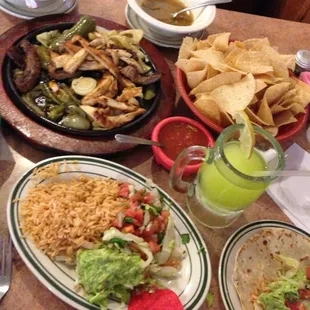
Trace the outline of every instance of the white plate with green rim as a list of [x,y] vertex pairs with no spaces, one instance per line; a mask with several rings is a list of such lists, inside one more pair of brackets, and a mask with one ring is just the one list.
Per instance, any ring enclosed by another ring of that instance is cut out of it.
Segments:
[[264,221],[259,221],[248,224],[242,227],[238,230],[229,238],[224,247],[220,258],[218,275],[219,281],[220,290],[223,302],[227,310],[238,310],[242,309],[240,301],[232,280],[235,262],[235,258],[238,251],[242,246],[253,234],[258,233],[261,229],[276,228],[282,228],[290,230],[300,234],[306,237],[310,238],[310,234],[309,234],[301,229],[285,222],[269,220],[262,220]]
[[[14,186],[9,198],[7,209],[7,215],[9,230],[16,249],[28,267],[37,278],[51,291],[57,296],[64,301],[77,309],[99,309],[99,307],[91,304],[81,295],[74,290],[75,278],[75,268],[70,268],[64,264],[53,261],[36,247],[30,240],[22,238],[22,233],[20,226],[19,201],[15,202],[16,199],[25,197],[31,185],[31,176],[35,168],[46,166],[51,163],[67,161],[79,161],[78,169],[62,173],[56,178],[63,179],[67,179],[73,176],[77,176],[82,173],[88,176],[101,176],[113,178],[126,182],[130,182],[138,188],[145,188],[150,189],[146,182],[146,178],[130,169],[110,161],[91,157],[73,155],[50,158],[39,163],[22,176]],[[176,228],[178,234],[188,233],[190,236],[190,241],[186,246],[187,255],[182,264],[181,276],[177,279],[171,280],[166,283],[168,288],[172,289],[179,297],[183,305],[186,310],[197,310],[205,300],[210,285],[211,277],[211,267],[209,255],[204,241],[196,227],[183,210],[167,193],[158,188],[159,191],[163,198],[164,203],[170,205]],[[117,301],[109,300],[109,309],[118,309],[120,305]]]
[[[51,1],[41,0],[37,0],[38,4],[38,8],[29,8],[26,3],[26,1],[20,0],[0,0],[0,10],[6,13],[19,18],[28,20],[33,18],[38,17],[45,15],[58,14],[70,13],[77,5],[78,0],[55,0]],[[36,4],[34,1],[30,1],[30,4]]]

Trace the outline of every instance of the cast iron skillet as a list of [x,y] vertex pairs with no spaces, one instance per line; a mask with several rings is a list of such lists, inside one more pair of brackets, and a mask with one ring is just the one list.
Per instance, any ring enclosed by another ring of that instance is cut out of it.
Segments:
[[[156,95],[152,100],[142,100],[140,103],[141,107],[146,109],[145,113],[136,117],[134,120],[120,127],[106,130],[82,130],[66,127],[50,120],[37,114],[26,105],[23,100],[13,81],[13,70],[16,66],[7,55],[4,60],[3,73],[3,79],[5,88],[15,105],[27,115],[37,122],[49,128],[63,132],[72,135],[95,136],[110,137],[118,133],[123,133],[131,130],[142,124],[156,109],[160,100],[161,95],[160,80],[154,83]],[[62,23],[60,24],[46,26],[31,32],[19,39],[16,43],[17,44],[24,39],[28,39],[31,43],[40,44],[36,40],[36,35],[40,33],[58,29],[61,31],[71,28],[75,23]],[[156,68],[149,56],[149,64],[152,68],[152,72],[156,72]],[[147,56],[147,53],[141,48],[141,49]]]

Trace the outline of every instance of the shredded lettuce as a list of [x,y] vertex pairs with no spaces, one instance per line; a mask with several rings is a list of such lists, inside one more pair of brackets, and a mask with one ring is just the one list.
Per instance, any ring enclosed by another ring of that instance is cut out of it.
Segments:
[[106,231],[102,239],[104,241],[109,241],[114,238],[119,238],[125,241],[130,242],[135,242],[138,246],[141,251],[147,256],[147,260],[142,262],[142,268],[145,268],[149,266],[153,259],[153,255],[147,243],[141,238],[129,233],[127,234],[123,233],[115,228],[113,227]]

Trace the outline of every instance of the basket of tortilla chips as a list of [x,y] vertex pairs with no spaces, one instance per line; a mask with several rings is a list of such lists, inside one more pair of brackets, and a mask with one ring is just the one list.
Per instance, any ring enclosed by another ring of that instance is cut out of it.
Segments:
[[243,41],[230,41],[230,33],[222,33],[209,36],[206,40],[199,40],[188,37],[184,38],[176,65],[177,69],[177,85],[182,96],[186,103],[196,116],[215,131],[220,132],[226,127],[234,123],[233,116],[236,111],[244,110],[252,122],[268,131],[280,141],[289,138],[298,132],[305,124],[309,115],[310,86],[300,81],[292,74],[295,66],[295,56],[280,54],[275,47],[271,46],[268,38],[250,39]]

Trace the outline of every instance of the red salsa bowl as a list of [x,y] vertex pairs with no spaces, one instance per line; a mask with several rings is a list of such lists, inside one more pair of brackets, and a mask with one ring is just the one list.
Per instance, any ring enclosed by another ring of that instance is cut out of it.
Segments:
[[[184,117],[175,116],[163,120],[156,125],[152,133],[152,140],[161,143],[165,146],[163,147],[152,146],[154,157],[156,162],[169,170],[171,169],[177,157],[185,148],[196,145],[201,146],[212,147],[214,144],[214,140],[210,132],[201,124],[191,119]],[[202,162],[196,161],[186,167],[184,174],[187,175],[197,173]]]
[[[190,90],[187,82],[186,77],[183,71],[177,67],[176,70],[176,81],[177,87],[183,99],[187,105],[196,116],[205,124],[216,132],[220,133],[225,129],[222,127],[213,121],[202,114],[195,106],[193,102],[193,97],[189,96]],[[296,116],[297,122],[283,126],[281,126],[277,135],[275,138],[279,141],[284,141],[291,138],[301,130],[305,125],[307,121],[309,114],[309,104],[304,111],[307,113],[300,113]]]

